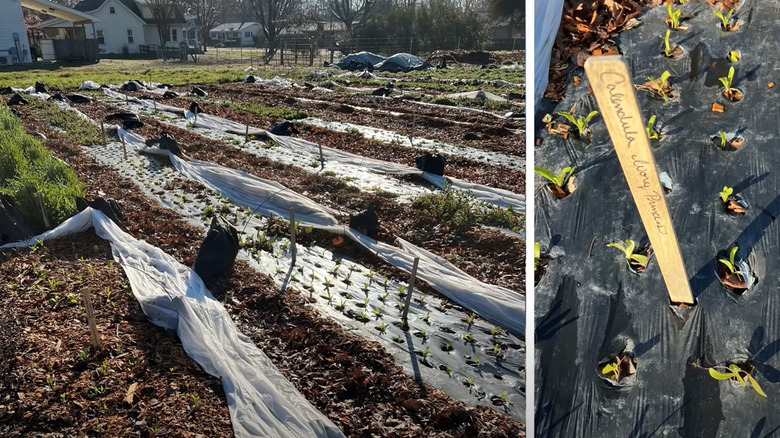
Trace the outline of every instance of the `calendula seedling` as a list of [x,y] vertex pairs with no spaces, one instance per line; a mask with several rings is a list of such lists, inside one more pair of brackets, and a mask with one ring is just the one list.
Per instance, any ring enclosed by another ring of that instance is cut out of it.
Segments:
[[589,121],[598,114],[598,111],[591,111],[586,117],[578,116],[577,118],[569,112],[562,111],[557,113],[565,118],[571,123],[578,129],[578,138],[585,140],[589,140],[590,131],[588,127]]
[[729,255],[729,260],[723,259],[718,259],[719,262],[724,265],[728,269],[731,274],[742,274],[742,271],[736,271],[735,256],[738,250],[738,245],[731,248]]
[[735,70],[733,66],[729,68],[729,70],[727,76],[719,78],[719,80],[723,85],[725,89],[725,92],[728,92],[732,87]]
[[604,376],[605,375],[612,373],[611,379],[617,381],[619,378],[619,364],[616,358],[616,362],[605,365],[601,372]]
[[666,6],[667,13],[668,15],[666,21],[670,28],[674,30],[684,30],[688,28],[680,24],[680,20],[682,9],[674,8],[671,4],[667,3]]
[[733,28],[733,24],[730,28],[729,23],[736,9],[732,9],[725,15],[717,8],[713,9],[713,13],[721,20],[722,26],[725,30],[730,30]]
[[729,100],[735,102],[741,100],[743,96],[741,91],[733,87],[734,76],[735,72],[733,65],[729,70],[727,76],[719,78],[720,82],[723,84],[724,88],[723,96]]
[[649,119],[647,125],[645,129],[647,135],[650,140],[654,140],[659,139],[659,134],[655,131],[654,127],[656,119],[656,115],[652,115]]
[[728,52],[727,57],[728,61],[734,63],[739,61],[741,57],[740,52],[736,50],[734,50]]
[[669,41],[671,33],[671,30],[667,29],[664,39],[664,53],[667,57],[671,57],[672,53],[671,47]]
[[761,388],[757,381],[746,371],[740,368],[735,364],[731,364],[727,367],[721,366],[710,367],[708,370],[711,377],[717,380],[735,379],[739,382],[741,387],[745,387],[747,382],[749,382],[755,391],[763,397],[768,397]]
[[546,168],[535,166],[533,171],[548,180],[553,186],[548,186],[559,199],[564,197],[570,193],[566,188],[568,183],[576,168],[574,167],[566,167],[556,174]]
[[733,194],[733,188],[726,186],[724,186],[722,191],[720,192],[720,196],[721,200],[725,203],[727,202],[729,197]]
[[[648,262],[648,257],[644,255],[640,254],[634,254],[635,244],[634,240],[629,239],[625,239],[625,246],[619,243],[611,243],[607,244],[607,247],[612,247],[617,248],[623,251],[626,258],[629,262],[634,261],[642,267],[646,267]],[[640,271],[637,269],[638,273]]]
[[669,97],[668,88],[668,80],[671,76],[671,73],[665,70],[657,80],[651,77],[648,77],[648,81],[653,84],[653,91],[663,98],[665,102],[668,102]]

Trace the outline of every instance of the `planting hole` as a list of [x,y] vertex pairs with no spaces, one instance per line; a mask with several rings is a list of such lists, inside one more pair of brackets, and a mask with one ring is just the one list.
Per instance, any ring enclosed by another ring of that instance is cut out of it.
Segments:
[[614,386],[619,386],[623,380],[636,374],[637,370],[637,361],[632,352],[626,351],[619,354],[611,360],[598,365],[597,370],[599,376]]
[[714,268],[717,277],[723,286],[730,291],[737,295],[743,295],[757,280],[752,275],[750,267],[746,261],[736,257],[736,246],[730,249],[720,251],[717,256]]

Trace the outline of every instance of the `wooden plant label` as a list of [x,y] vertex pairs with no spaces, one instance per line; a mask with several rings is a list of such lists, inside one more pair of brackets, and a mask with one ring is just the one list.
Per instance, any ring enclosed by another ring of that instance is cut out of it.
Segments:
[[584,67],[611,138],[617,155],[656,257],[672,303],[694,304],[693,297],[671,219],[669,214],[643,122],[636,97],[633,83],[627,66],[620,56],[589,57]]

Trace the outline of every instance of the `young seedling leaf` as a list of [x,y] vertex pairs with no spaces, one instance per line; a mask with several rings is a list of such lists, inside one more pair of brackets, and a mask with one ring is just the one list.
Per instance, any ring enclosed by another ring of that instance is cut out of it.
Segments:
[[713,367],[708,369],[711,377],[717,380],[726,380],[731,378],[735,376],[733,372],[724,373],[716,370],[715,367]]
[[725,132],[723,131],[719,131],[719,135],[721,139],[721,145],[720,143],[721,148],[725,148],[725,147],[727,143],[727,136]]
[[536,173],[543,177],[547,179],[551,182],[554,183],[556,182],[556,175],[552,173],[552,172],[545,168],[544,168],[536,166],[534,168],[535,173]]
[[646,128],[646,133],[649,139],[658,139],[659,137],[658,133],[653,129],[655,124],[656,116],[657,115],[652,115],[649,119]]
[[726,203],[729,197],[730,196],[731,196],[733,192],[733,188],[726,186],[724,186],[722,191],[720,192],[720,196],[723,202]]
[[744,387],[745,385],[745,381],[740,374],[741,371],[739,367],[735,364],[731,364],[728,368],[734,373],[734,377],[737,379],[740,384],[740,386]]
[[733,66],[729,68],[729,71],[726,77],[723,77],[719,78],[720,82],[724,85],[725,91],[729,91],[732,87],[734,75],[735,71]]
[[557,112],[557,114],[561,116],[562,116],[568,120],[571,123],[576,126],[578,125],[576,120],[574,116],[570,113],[563,111]]
[[731,274],[735,274],[735,268],[733,264],[728,260],[724,259],[719,259],[718,261],[727,267],[727,268]]
[[625,242],[625,249],[626,257],[630,257],[632,255],[635,248],[635,243],[634,241],[630,239],[626,239]]
[[738,250],[738,246],[735,246],[731,248],[729,256],[729,260],[733,266],[734,264],[735,266],[735,254],[736,254]]
[[672,53],[670,44],[669,39],[670,39],[671,31],[670,29],[667,29],[664,39],[664,48],[665,46],[664,52],[667,57],[670,57]]
[[731,50],[733,51],[729,51],[727,57],[728,61],[734,63],[739,61],[741,57],[740,52],[736,50]]
[[587,125],[591,119],[597,115],[598,115],[598,111],[594,111],[596,110],[592,111],[585,117],[584,121],[584,125],[587,129]]
[[614,373],[614,374],[613,380],[617,380],[619,376],[619,368],[616,363],[612,363],[605,365],[601,372],[604,376],[610,373]]
[[754,388],[756,392],[766,398],[767,396],[766,394],[761,388],[757,381],[749,374],[747,374],[746,377],[750,383],[753,388]]
[[640,254],[633,254],[628,258],[635,261],[645,267],[648,263],[648,257]]

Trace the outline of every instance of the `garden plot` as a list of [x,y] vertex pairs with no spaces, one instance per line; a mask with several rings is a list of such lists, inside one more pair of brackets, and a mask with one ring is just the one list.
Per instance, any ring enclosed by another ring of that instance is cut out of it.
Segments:
[[488,164],[504,166],[513,169],[524,170],[525,160],[519,157],[501,153],[476,149],[471,147],[448,144],[443,142],[416,137],[411,137],[407,135],[372,127],[342,122],[330,121],[318,118],[308,117],[297,122],[340,132],[358,132],[365,137],[387,143],[410,144],[410,149],[414,148],[431,149],[451,156],[460,157]]
[[376,274],[358,264],[339,260],[327,250],[319,247],[307,248],[299,244],[296,268],[290,272],[289,240],[279,237],[274,239],[257,230],[266,229],[267,221],[246,210],[225,202],[224,198],[202,190],[196,194],[192,190],[169,192],[162,189],[170,185],[184,186],[183,177],[177,172],[164,170],[159,160],[131,152],[128,161],[124,161],[121,143],[114,142],[105,147],[84,148],[99,161],[114,168],[136,182],[146,194],[185,216],[191,223],[204,226],[201,213],[210,206],[219,205],[233,213],[239,229],[251,230],[245,237],[266,250],[244,250],[240,253],[256,268],[272,277],[278,285],[289,284],[309,291],[319,311],[346,324],[361,336],[380,341],[410,373],[420,373],[425,381],[468,403],[496,406],[516,418],[521,418],[523,382],[520,373],[525,353],[518,339],[482,322],[469,313],[444,304],[434,305],[437,298],[415,291],[416,302],[410,309],[409,323],[412,328],[408,337],[394,323],[400,322],[397,304],[403,298],[399,296],[405,286],[392,280],[380,279]]
[[[199,134],[209,138],[223,141],[247,153],[272,160],[280,163],[294,166],[311,173],[329,173],[341,178],[350,185],[369,192],[377,192],[382,191],[396,195],[399,201],[407,203],[422,195],[435,191],[420,184],[407,183],[401,180],[373,172],[369,168],[358,163],[345,163],[341,160],[334,160],[334,154],[328,150],[323,151],[324,161],[320,162],[318,151],[295,149],[277,142],[266,142],[255,140],[246,141],[246,136],[228,132],[229,126],[222,128],[218,125],[206,127],[192,126],[194,120],[169,116],[164,113],[151,111],[148,102],[141,104],[131,100],[111,99],[110,103],[157,119],[167,124],[184,129],[193,129]],[[420,173],[418,169],[410,169],[410,173]],[[250,135],[258,131],[254,128],[250,128]],[[199,117],[201,122],[210,118]]]
[[[128,99],[126,95],[107,90],[105,94],[117,100],[111,103],[119,104],[134,111],[144,111],[150,116],[183,129],[194,129],[201,135],[218,140],[226,141],[244,151],[279,162],[292,165],[313,173],[322,171],[319,152],[322,151],[325,165],[325,172],[329,171],[339,176],[352,185],[367,191],[383,191],[398,195],[400,201],[409,202],[420,195],[431,193],[431,190],[416,184],[406,183],[397,179],[382,176],[377,173],[401,175],[421,174],[422,178],[439,188],[444,189],[449,186],[455,189],[467,191],[478,200],[504,208],[511,207],[514,211],[521,212],[525,209],[525,196],[505,190],[472,183],[450,177],[446,178],[420,171],[412,167],[357,155],[324,146],[320,148],[313,143],[295,138],[272,136],[272,141],[261,142],[253,141],[245,142],[245,135],[239,135],[242,131],[251,135],[270,136],[267,132],[215,116],[203,114],[196,118],[187,112],[187,119],[174,118],[148,112],[156,107],[154,103],[138,98]],[[157,109],[181,115],[185,113],[183,109],[157,103]],[[282,144],[286,148],[274,147],[273,144]],[[308,153],[304,157],[301,152]]]

